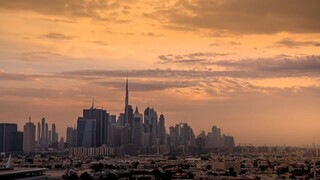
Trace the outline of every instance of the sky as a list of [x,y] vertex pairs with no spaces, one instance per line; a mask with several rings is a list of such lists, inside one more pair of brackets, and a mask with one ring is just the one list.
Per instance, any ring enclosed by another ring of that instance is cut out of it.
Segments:
[[262,1],[252,0],[44,0],[0,0],[0,122],[18,123],[20,131],[30,115],[33,122],[37,123],[44,116],[50,124],[56,122],[60,135],[65,136],[66,126],[74,126],[78,117],[82,115],[82,109],[90,107],[94,97],[96,107],[106,109],[109,113],[118,115],[124,110],[125,80],[128,75],[130,92],[129,103],[138,107],[141,113],[148,106],[154,107],[157,112],[166,115],[166,128],[177,123],[186,122],[191,125],[197,135],[202,130],[209,131],[213,125],[220,127],[223,133],[233,135],[237,144],[270,145],[287,145],[298,146],[314,143],[320,145],[320,15],[320,0],[266,0]]

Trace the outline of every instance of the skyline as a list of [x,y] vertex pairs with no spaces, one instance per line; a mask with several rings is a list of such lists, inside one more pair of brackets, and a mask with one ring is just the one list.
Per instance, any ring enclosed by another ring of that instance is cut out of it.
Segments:
[[101,107],[118,116],[122,112],[125,86],[123,81],[128,75],[130,82],[130,103],[143,109],[149,105],[166,115],[166,127],[185,121],[192,126],[197,136],[199,129],[208,131],[213,125],[217,125],[237,138],[237,142],[258,145],[286,145],[319,144],[320,118],[320,55],[320,27],[318,21],[320,17],[320,2],[315,0],[305,2],[294,0],[282,2],[271,0],[261,2],[252,0],[200,1],[145,1],[139,0],[97,1],[27,1],[14,0],[0,2],[0,47],[0,82],[0,122],[18,123],[20,131],[30,115],[33,122],[39,122],[43,116],[50,123],[56,123],[60,134],[66,135],[64,125],[73,126],[82,109],[90,106],[93,97],[97,107]]

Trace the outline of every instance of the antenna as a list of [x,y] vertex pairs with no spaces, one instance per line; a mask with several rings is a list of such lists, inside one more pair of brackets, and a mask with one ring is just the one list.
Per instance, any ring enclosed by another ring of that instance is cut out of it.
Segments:
[[31,117],[29,115],[29,124],[31,121]]
[[92,110],[94,107],[94,102],[95,104],[94,99],[93,97],[92,106]]

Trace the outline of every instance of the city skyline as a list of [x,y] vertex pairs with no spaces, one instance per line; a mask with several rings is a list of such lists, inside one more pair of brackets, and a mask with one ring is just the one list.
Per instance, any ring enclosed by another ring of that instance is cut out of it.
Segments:
[[190,0],[183,1],[143,0],[80,1],[74,0],[48,1],[34,1],[9,0],[0,2],[0,82],[0,122],[17,123],[20,131],[31,116],[35,126],[44,117],[50,128],[52,123],[56,124],[59,137],[66,137],[66,127],[73,126],[82,114],[82,109],[89,108],[94,98],[96,107],[105,109],[112,114],[118,115],[124,111],[125,78],[128,77],[130,82],[130,102],[133,110],[138,106],[140,113],[149,105],[165,115],[167,133],[169,127],[181,122],[188,122],[198,136],[201,130],[208,132],[214,124],[235,137],[238,143],[261,145],[285,145],[300,146],[304,144],[319,144],[320,134],[320,57],[320,27],[318,21],[320,17],[320,2],[316,0],[305,2],[297,0],[285,0],[280,2],[273,0],[260,1],[252,0],[206,0],[202,1]]

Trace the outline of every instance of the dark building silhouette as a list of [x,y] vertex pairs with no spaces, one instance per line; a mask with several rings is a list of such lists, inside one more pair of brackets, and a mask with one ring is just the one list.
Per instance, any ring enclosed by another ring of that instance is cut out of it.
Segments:
[[97,147],[95,146],[96,140],[96,120],[94,119],[87,119],[80,117],[79,117],[77,121],[77,128],[78,126],[77,133],[77,146],[80,147]]
[[92,106],[90,109],[84,109],[83,112],[83,118],[88,120],[89,119],[95,120],[95,136],[94,134],[95,140],[93,143],[94,143],[94,147],[98,147],[102,145],[103,144],[107,144],[108,134],[108,132],[107,132],[109,125],[110,127],[109,115],[106,110],[94,108],[94,102]]
[[17,124],[4,123],[0,123],[0,152],[21,152],[23,148],[23,133],[17,131]]
[[165,122],[165,118],[163,114],[161,114],[159,118],[158,129],[158,134],[159,144],[161,145],[165,145],[166,143],[166,135]]

